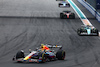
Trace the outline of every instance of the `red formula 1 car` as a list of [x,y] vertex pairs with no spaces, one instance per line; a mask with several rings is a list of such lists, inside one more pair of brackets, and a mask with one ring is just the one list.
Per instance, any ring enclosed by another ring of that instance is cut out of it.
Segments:
[[60,13],[60,18],[63,19],[67,19],[65,18],[70,19],[75,19],[75,14],[70,11],[64,11]]
[[[47,45],[42,44],[41,49],[37,49],[34,51],[30,51],[30,53],[25,56],[26,52],[25,54],[23,50],[17,52],[15,56],[13,57],[13,61],[22,62],[39,62],[37,63],[43,62],[55,60],[59,59],[57,60],[64,60],[65,58],[65,52],[66,51],[62,50],[62,46],[52,45],[45,44]],[[55,48],[59,48],[59,50],[55,51],[52,49],[57,49]]]

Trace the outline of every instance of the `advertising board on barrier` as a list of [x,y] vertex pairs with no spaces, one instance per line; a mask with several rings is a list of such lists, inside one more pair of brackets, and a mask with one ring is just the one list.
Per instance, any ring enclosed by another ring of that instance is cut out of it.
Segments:
[[100,0],[95,0],[97,1],[96,4],[96,9],[100,9]]

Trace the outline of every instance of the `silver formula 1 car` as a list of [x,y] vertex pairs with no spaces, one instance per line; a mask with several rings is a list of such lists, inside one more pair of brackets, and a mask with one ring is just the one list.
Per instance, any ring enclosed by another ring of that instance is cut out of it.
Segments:
[[82,25],[82,27],[78,29],[77,30],[77,34],[80,35],[89,35],[98,36],[99,32],[98,33],[98,29],[91,27],[93,26],[86,25],[88,26]]
[[70,4],[66,2],[62,2],[58,4],[58,7],[70,7]]
[[70,11],[64,11],[60,13],[60,18],[63,19],[75,19],[75,14]]
[[[13,61],[22,62],[35,62],[39,63],[43,62],[43,63],[47,61],[58,60],[56,59],[60,60],[64,60],[65,58],[65,52],[66,51],[62,50],[62,46],[52,45],[45,44],[47,45],[43,44],[42,44],[41,49],[37,49],[29,52],[30,53],[24,53],[24,51],[22,50],[17,52],[15,56],[13,57]],[[55,49],[57,49],[55,48],[60,48],[56,51],[52,50]],[[27,54],[26,56],[24,55]]]

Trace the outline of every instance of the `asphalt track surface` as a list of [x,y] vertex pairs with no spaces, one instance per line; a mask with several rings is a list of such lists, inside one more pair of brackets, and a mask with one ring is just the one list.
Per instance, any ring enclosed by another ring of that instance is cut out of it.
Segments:
[[[100,65],[100,37],[96,36],[78,36],[76,32],[77,28],[78,28],[83,24],[77,15],[76,15],[76,19],[60,19],[59,17],[59,13],[64,10],[70,10],[76,14],[73,9],[71,8],[58,8],[58,2],[57,2],[54,0],[0,0],[0,67],[34,67],[32,66],[37,67],[99,67]],[[52,44],[63,45],[63,48],[66,52],[66,57],[64,61],[59,61],[61,60],[49,62],[43,63],[37,64],[39,63],[18,63],[12,62],[12,58],[16,53],[18,51],[22,49],[26,52],[28,52],[28,49],[35,49],[35,48],[40,46],[41,43],[47,44],[46,43]],[[93,25],[100,30],[100,23],[93,17],[92,16],[90,12],[85,9],[82,5],[75,0],[74,1],[84,13]]]

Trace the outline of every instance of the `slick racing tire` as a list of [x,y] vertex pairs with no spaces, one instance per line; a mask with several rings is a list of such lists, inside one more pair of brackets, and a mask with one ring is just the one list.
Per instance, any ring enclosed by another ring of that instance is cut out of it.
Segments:
[[69,2],[67,5],[70,7],[70,6]]
[[44,53],[40,53],[39,56],[42,60],[40,63],[45,63],[47,58],[46,54]]
[[76,14],[72,13],[72,19],[75,19],[75,15]]
[[78,29],[77,32],[78,35],[81,36],[81,30]]
[[96,33],[98,37],[99,34],[97,29],[96,28],[91,30],[93,32],[91,33]]
[[24,52],[22,51],[18,51],[16,55],[16,59],[22,58],[26,57],[24,55]]
[[61,4],[58,4],[58,6],[59,8]]
[[99,33],[97,29],[96,30],[97,36],[99,36]]
[[56,54],[56,58],[59,60],[64,60],[65,58],[65,51],[63,50],[59,50]]
[[97,31],[97,36],[99,36],[99,33]]
[[59,7],[63,4],[59,3],[58,6]]
[[75,19],[75,14],[73,12],[70,16],[71,19]]
[[63,19],[63,13],[60,13],[60,18]]

